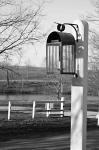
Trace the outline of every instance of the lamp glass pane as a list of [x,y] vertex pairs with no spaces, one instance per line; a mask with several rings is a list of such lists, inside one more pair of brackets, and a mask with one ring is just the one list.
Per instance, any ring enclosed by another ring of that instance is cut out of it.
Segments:
[[75,69],[75,56],[74,52],[75,48],[74,50],[74,45],[63,45],[62,58],[62,72],[65,73],[74,73]]
[[47,73],[51,73],[52,74],[58,72],[59,67],[60,69],[59,62],[59,54],[60,46],[58,45],[53,45],[49,44],[48,46],[47,44],[46,51],[46,63]]

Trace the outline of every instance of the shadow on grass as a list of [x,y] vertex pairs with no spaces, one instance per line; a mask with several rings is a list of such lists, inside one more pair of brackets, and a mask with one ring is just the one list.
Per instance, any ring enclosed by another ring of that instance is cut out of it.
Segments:
[[6,121],[2,121],[0,124],[1,124],[0,129],[0,141],[2,141],[10,139],[14,137],[15,137],[15,138],[20,136],[25,137],[29,135],[36,136],[45,134],[45,135],[50,133],[53,132],[60,133],[58,132],[63,132],[68,133],[70,130],[70,118],[66,117],[67,118],[38,118],[37,120],[37,118],[33,120],[18,120]]

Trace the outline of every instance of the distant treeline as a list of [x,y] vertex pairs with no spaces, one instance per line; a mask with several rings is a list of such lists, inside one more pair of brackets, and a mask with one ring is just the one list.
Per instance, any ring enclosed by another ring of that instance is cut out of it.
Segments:
[[[0,93],[7,93],[5,92],[12,93],[30,93],[34,94],[38,93],[43,94],[50,94],[52,93],[57,94],[58,92],[59,85],[58,85],[60,81],[60,78],[62,78],[63,86],[64,88],[63,93],[66,94],[70,94],[70,90],[72,78],[72,76],[62,75],[47,75],[46,72],[46,68],[33,67],[29,66],[7,66],[8,68],[8,70],[2,69],[0,71]],[[89,70],[88,73],[88,95],[99,95],[99,71],[93,71]],[[17,81],[18,80],[20,81]]]
[[9,79],[12,80],[18,80],[25,79],[23,80],[27,79],[25,80],[30,79],[28,80],[36,79],[40,79],[38,78],[42,79],[46,77],[46,69],[45,68],[41,68],[26,66],[7,66],[5,67],[9,69],[0,69],[0,80],[6,80],[7,78],[7,74],[8,72]]

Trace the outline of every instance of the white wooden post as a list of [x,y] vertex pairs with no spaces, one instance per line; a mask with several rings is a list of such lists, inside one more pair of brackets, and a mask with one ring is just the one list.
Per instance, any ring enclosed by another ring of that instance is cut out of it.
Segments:
[[64,107],[63,109],[64,103],[64,97],[61,97],[61,109],[60,107],[61,113],[60,111],[61,117],[63,117],[64,109],[63,111]]
[[10,120],[10,116],[11,108],[11,102],[9,100],[8,105],[8,120]]
[[46,113],[46,117],[49,117],[49,109],[50,111],[49,107],[49,103],[46,103],[46,111],[47,109]]
[[33,105],[32,114],[32,119],[34,119],[35,115],[35,101],[33,101]]
[[78,42],[76,42],[76,71],[78,75],[78,77],[73,78],[72,82],[71,91],[71,128],[70,149],[73,150],[86,150],[86,134],[87,110],[87,85],[88,67],[88,24],[86,21],[76,20],[74,23],[78,25],[79,29],[78,36]]
[[99,127],[99,111],[96,116],[97,120],[97,124]]

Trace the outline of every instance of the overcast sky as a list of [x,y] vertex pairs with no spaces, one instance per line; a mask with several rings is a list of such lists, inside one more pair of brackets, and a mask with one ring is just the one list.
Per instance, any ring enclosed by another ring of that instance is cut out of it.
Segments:
[[[51,0],[51,1],[46,7],[44,11],[44,13],[47,15],[43,18],[45,19],[42,21],[43,26],[43,30],[45,31],[49,29],[50,29],[50,32],[54,30],[56,30],[56,24],[53,22],[59,22],[61,23],[68,22],[72,23],[75,20],[80,18],[80,16],[85,15],[94,11],[94,9],[91,3],[91,0]],[[29,63],[34,66],[40,66],[44,65],[44,61],[46,49],[46,42],[43,43],[38,45],[39,46],[31,47],[32,46],[25,47],[22,62],[21,60],[21,65],[24,65],[25,63]],[[53,27],[52,28],[52,29],[49,28]]]

